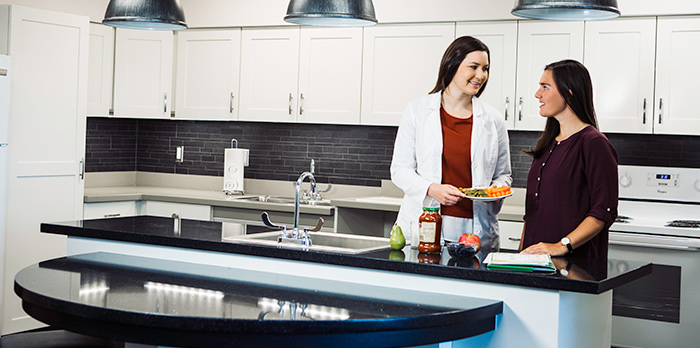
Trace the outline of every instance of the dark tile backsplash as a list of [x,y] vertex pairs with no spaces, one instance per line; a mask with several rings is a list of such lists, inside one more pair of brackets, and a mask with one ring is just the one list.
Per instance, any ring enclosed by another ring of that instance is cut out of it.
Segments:
[[[245,178],[294,181],[302,171],[309,170],[310,160],[314,158],[317,181],[324,183],[379,186],[382,179],[390,179],[389,169],[397,127],[238,122],[160,120],[109,118],[90,118],[87,123],[86,172],[135,171],[223,176],[223,149],[230,147],[232,138],[237,139],[239,147],[250,149],[250,166],[245,168]],[[700,137],[620,134],[606,134],[618,151],[620,164],[679,167],[700,167]],[[521,152],[533,146],[541,132],[509,131],[514,187],[525,187],[527,174],[532,159]],[[184,146],[184,163],[175,163],[176,146]]]

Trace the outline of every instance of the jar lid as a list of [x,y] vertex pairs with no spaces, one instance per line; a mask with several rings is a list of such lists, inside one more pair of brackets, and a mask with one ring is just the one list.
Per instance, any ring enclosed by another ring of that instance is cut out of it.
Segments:
[[423,210],[430,211],[438,211],[439,209],[439,207],[423,207]]

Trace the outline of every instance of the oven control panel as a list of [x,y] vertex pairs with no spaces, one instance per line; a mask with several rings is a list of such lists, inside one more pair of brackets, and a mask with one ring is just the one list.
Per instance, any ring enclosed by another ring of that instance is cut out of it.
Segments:
[[645,199],[692,202],[695,203],[700,203],[700,169],[696,168],[649,167],[639,166],[626,166],[620,165],[618,168],[619,197],[631,199]]
[[680,174],[667,171],[662,172],[647,172],[647,178],[646,182],[647,186],[666,187],[678,187]]

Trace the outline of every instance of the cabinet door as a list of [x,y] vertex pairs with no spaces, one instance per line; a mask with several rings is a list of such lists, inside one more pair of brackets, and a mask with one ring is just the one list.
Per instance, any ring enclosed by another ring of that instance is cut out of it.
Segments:
[[697,105],[700,95],[697,85],[700,80],[700,66],[698,62],[698,54],[700,46],[700,17],[691,17],[687,18],[662,18],[658,19],[657,44],[657,54],[654,133],[661,134],[677,134],[696,135],[700,134],[700,116]]
[[590,73],[593,85],[594,104],[601,131],[608,132],[639,133],[651,133],[653,121],[654,75],[656,18],[645,19],[620,19],[608,21],[592,21],[586,23],[585,36],[585,51],[584,62]]
[[[12,57],[12,91],[10,107],[7,196],[1,198],[7,200],[6,221],[2,221],[6,226],[4,271],[2,334],[26,330],[43,325],[32,319],[23,312],[20,301],[12,290],[14,275],[23,268],[48,259],[66,256],[66,237],[40,233],[41,222],[77,220],[82,217],[83,192],[82,161],[85,150],[85,127],[86,123],[89,22],[87,17],[16,6],[12,6],[9,17],[9,53]],[[0,19],[0,26],[5,25],[8,18]]]
[[544,129],[545,119],[539,115],[539,102],[534,96],[539,86],[539,82],[545,66],[553,62],[565,59],[573,59],[583,62],[584,22],[520,21],[519,25],[518,44],[517,82],[516,91],[516,113],[515,128],[522,130],[535,130],[540,131]]
[[454,39],[455,31],[455,23],[443,24],[395,25],[380,25],[364,28],[361,125],[398,125],[404,110],[410,101],[429,93],[435,85],[442,56],[445,50]]
[[299,59],[299,27],[293,28],[276,28],[250,29],[244,28],[242,32],[241,67],[241,92],[239,116],[239,120],[257,121],[296,122],[297,98]]
[[299,101],[297,121],[312,123],[349,124],[360,124],[360,99],[362,68],[362,28],[309,28],[303,27],[301,30],[299,80]]
[[90,23],[89,61],[88,70],[88,95],[87,114],[91,116],[108,116],[112,106],[112,98],[114,55],[114,28],[109,26],[94,23]]
[[241,29],[227,29],[225,30],[186,30],[177,32],[177,64],[176,101],[175,118],[237,120],[240,58]]
[[490,55],[490,66],[488,83],[480,98],[490,105],[501,111],[508,128],[512,129],[515,124],[515,96],[517,44],[517,21],[503,22],[457,23],[456,36],[473,36],[484,42],[489,49]]
[[170,217],[176,215],[184,219],[189,219],[209,221],[212,219],[211,207],[206,205],[191,204],[175,203],[155,201],[147,201],[145,209],[147,215],[166,217]]
[[114,116],[145,118],[170,118],[173,65],[173,33],[169,31],[152,31],[117,28],[116,32],[114,94]]
[[512,250],[517,251],[520,244],[524,224],[523,222],[509,221],[499,221],[500,241],[500,249]]

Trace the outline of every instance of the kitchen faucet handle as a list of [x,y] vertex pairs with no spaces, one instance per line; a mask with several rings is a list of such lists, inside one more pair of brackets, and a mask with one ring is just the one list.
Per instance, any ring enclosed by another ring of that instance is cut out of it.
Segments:
[[324,223],[324,221],[322,217],[319,217],[317,224],[313,229],[307,230],[313,232],[318,232],[322,227]]
[[261,215],[262,221],[266,226],[283,230],[284,233],[286,234],[287,227],[282,225],[276,225],[271,222],[269,215],[267,212],[263,212]]

